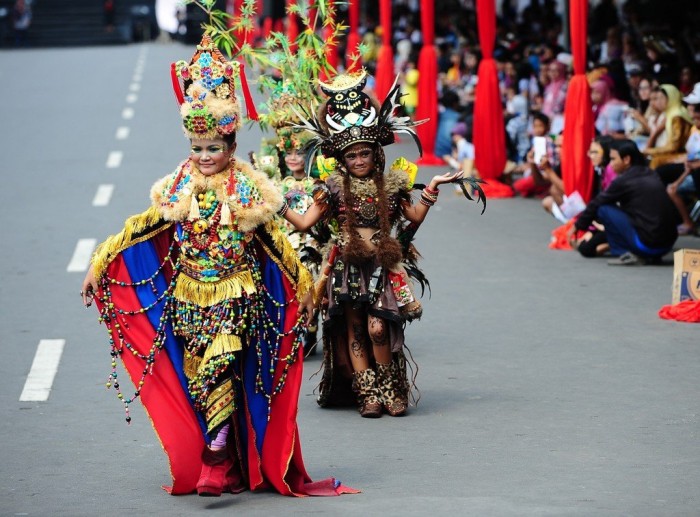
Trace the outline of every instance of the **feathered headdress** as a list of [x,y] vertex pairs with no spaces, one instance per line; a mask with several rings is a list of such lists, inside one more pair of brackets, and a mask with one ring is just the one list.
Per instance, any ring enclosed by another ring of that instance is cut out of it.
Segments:
[[397,77],[386,98],[380,106],[376,101],[363,91],[367,81],[367,74],[364,69],[357,72],[338,75],[329,83],[319,82],[320,90],[329,97],[320,107],[318,111],[299,106],[293,109],[301,122],[293,127],[309,131],[314,136],[306,146],[307,160],[307,167],[313,163],[315,155],[320,153],[327,157],[340,158],[342,151],[353,144],[363,142],[385,146],[394,143],[396,133],[404,133],[410,135],[414,140],[422,156],[422,147],[414,127],[426,121],[412,121],[408,116],[396,116],[395,111],[400,105],[400,88]]

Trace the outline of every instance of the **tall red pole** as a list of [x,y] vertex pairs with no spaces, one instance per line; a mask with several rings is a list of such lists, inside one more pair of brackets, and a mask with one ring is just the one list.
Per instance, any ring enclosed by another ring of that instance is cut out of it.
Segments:
[[375,93],[380,101],[384,99],[389,92],[394,79],[393,53],[391,43],[392,32],[391,15],[391,0],[380,0],[380,26],[382,30],[382,44],[379,51],[376,68],[376,80]]
[[349,31],[346,46],[346,67],[349,72],[355,71],[360,65],[359,59],[354,69],[351,56],[359,52],[357,48],[360,42],[359,31],[360,5],[360,0],[349,0]]
[[591,198],[594,178],[592,166],[587,153],[594,134],[590,89],[585,73],[586,69],[586,47],[588,4],[587,0],[570,0],[570,25],[571,43],[574,67],[574,74],[568,86],[564,113],[565,123],[563,132],[562,165],[562,177],[567,196],[577,191],[587,203]]
[[434,45],[434,0],[421,0],[421,29],[423,36],[423,46],[419,54],[418,67],[419,72],[418,87],[418,103],[416,111],[416,119],[420,120],[427,119],[429,120],[416,128],[423,148],[423,156],[417,162],[421,165],[440,165],[444,163],[441,158],[434,155],[435,141],[438,123],[437,68],[437,52]]

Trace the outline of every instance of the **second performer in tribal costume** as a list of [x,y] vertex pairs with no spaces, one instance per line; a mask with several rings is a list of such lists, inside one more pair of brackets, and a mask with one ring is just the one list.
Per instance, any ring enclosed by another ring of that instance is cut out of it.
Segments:
[[402,158],[386,172],[383,146],[393,143],[397,131],[407,132],[418,141],[409,119],[393,117],[399,93],[396,85],[381,106],[362,91],[366,81],[366,72],[339,75],[331,82],[319,84],[328,99],[317,112],[307,111],[298,114],[303,122],[298,126],[315,134],[307,149],[307,164],[318,150],[323,154],[318,160],[325,187],[316,191],[314,203],[303,216],[283,207],[281,214],[303,232],[322,219],[330,227],[333,237],[328,247],[316,297],[323,313],[324,371],[320,387],[319,405],[324,406],[347,404],[354,394],[362,417],[377,418],[385,412],[393,416],[404,415],[408,407],[409,391],[404,352],[404,324],[421,315],[420,303],[415,299],[403,262],[414,260],[416,255],[410,244],[410,236],[402,244],[392,233],[397,230],[404,236],[413,234],[437,199],[439,184],[461,180],[461,173],[433,176],[429,186],[424,187],[419,204],[413,204],[411,197],[416,168]]

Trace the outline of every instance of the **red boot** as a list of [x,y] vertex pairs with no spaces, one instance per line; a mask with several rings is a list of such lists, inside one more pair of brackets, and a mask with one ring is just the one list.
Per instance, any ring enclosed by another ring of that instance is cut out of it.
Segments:
[[206,446],[202,455],[202,460],[203,464],[199,480],[196,487],[199,496],[210,497],[219,497],[223,491],[226,480],[227,474],[233,463],[228,453],[227,449],[213,450]]

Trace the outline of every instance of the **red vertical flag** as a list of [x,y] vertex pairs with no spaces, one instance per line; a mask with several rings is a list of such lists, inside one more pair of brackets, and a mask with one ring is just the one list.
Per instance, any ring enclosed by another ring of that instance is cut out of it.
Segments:
[[561,160],[562,166],[562,176],[566,194],[569,195],[577,191],[587,203],[591,197],[594,177],[591,163],[587,153],[594,134],[590,89],[585,73],[586,69],[586,47],[588,4],[587,0],[570,0],[570,31],[574,68],[574,74],[568,87],[564,114],[565,124],[563,132],[563,144]]

